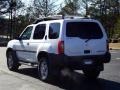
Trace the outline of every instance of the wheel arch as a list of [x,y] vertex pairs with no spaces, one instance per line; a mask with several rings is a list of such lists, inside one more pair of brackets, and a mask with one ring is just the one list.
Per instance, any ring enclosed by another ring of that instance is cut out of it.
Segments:
[[13,49],[12,48],[8,48],[6,51],[6,58],[7,56],[9,51],[13,51]]
[[44,57],[48,58],[48,53],[44,51],[42,51],[38,53],[37,58],[38,62],[40,59],[40,58]]

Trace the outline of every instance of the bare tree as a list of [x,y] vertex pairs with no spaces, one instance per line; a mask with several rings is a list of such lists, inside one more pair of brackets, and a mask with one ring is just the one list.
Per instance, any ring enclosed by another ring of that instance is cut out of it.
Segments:
[[8,12],[8,6],[9,8],[8,0],[1,0],[0,3],[0,15],[2,15]]
[[85,16],[89,15],[90,14],[89,9],[89,8],[94,1],[95,3],[95,0],[80,0],[81,9],[82,8],[83,8],[85,12]]
[[54,0],[55,1],[51,0],[34,0],[33,7],[34,5],[33,10],[34,8],[33,12],[34,10],[34,15],[37,17],[43,16],[47,16],[55,14],[58,7],[57,8],[56,1]]
[[12,7],[15,7],[16,10],[18,10],[23,7],[24,7],[24,3],[20,0],[0,0],[0,15],[5,15],[3,14],[9,13]]
[[80,7],[80,5],[79,0],[66,0],[64,1],[65,5],[64,7],[61,7],[61,12],[60,10],[59,14],[72,15],[78,15],[78,11]]

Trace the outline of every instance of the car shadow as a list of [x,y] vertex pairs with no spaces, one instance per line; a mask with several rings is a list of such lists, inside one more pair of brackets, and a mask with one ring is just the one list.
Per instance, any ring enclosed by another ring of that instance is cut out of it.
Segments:
[[[73,71],[74,72],[70,71],[67,72],[66,70],[67,73],[59,75],[59,77],[57,77],[46,83],[62,88],[62,89],[71,90],[120,90],[120,83],[112,81],[107,80],[100,78],[99,78],[95,80],[86,78],[82,73],[80,73]],[[37,69],[38,68],[22,68],[20,69],[19,69],[18,73],[30,76],[34,78],[37,78],[38,80]]]

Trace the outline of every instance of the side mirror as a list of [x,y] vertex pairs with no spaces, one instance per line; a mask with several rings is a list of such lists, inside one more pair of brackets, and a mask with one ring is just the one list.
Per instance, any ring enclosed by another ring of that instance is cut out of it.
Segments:
[[22,38],[20,37],[18,37],[18,40],[22,40]]
[[22,40],[21,37],[18,36],[14,38],[17,40]]

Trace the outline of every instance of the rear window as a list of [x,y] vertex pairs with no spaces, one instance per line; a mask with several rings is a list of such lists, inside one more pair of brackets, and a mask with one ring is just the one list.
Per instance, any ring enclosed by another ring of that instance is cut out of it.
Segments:
[[99,39],[103,37],[103,35],[102,31],[100,27],[97,23],[93,22],[68,22],[66,28],[66,33],[67,37],[79,37],[83,39]]

